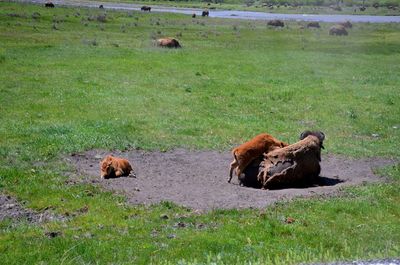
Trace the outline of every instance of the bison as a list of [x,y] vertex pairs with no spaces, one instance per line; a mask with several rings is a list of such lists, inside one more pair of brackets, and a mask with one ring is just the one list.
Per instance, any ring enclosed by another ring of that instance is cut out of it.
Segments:
[[192,15],[192,18],[196,18],[196,14],[194,12]]
[[307,24],[307,28],[320,28],[320,26],[319,22],[310,22]]
[[149,6],[142,6],[141,9],[142,11],[146,11],[150,12],[151,11],[151,7]]
[[46,2],[45,5],[45,7],[52,8],[56,7],[55,6],[52,2]]
[[103,5],[99,5],[100,10],[101,9],[104,9],[104,6]]
[[269,21],[268,21],[267,25],[277,27],[284,27],[284,22],[280,20],[271,20]]
[[329,35],[335,35],[339,36],[344,35],[348,35],[348,33],[345,28],[346,27],[344,27],[340,25],[334,25],[336,26],[332,26],[329,31]]
[[271,189],[285,187],[291,187],[301,185],[314,183],[319,176],[320,172],[321,150],[325,137],[324,133],[318,132],[305,131],[301,134],[300,139],[297,143],[278,149],[276,149],[264,155],[264,159],[261,165],[263,167],[258,176],[257,179],[263,189]]
[[157,45],[161,47],[176,48],[181,48],[181,46],[178,40],[174,38],[159,38],[161,39],[157,39]]
[[229,183],[231,182],[233,170],[236,169],[236,175],[240,178],[242,174],[246,167],[256,159],[260,157],[264,152],[268,152],[273,150],[287,146],[288,144],[277,139],[267,133],[263,133],[256,136],[252,139],[233,149],[232,152],[234,159],[230,165],[230,170],[228,182]]
[[202,11],[202,15],[203,17],[207,16],[208,18],[209,14],[209,11]]
[[352,23],[349,21],[346,21],[338,23],[338,25],[343,26],[345,28],[352,28]]
[[[101,178],[108,178],[115,177],[126,176],[130,175],[131,171],[133,170],[131,165],[128,160],[122,158],[114,157],[110,155],[109,155],[103,159],[100,163],[100,166]],[[134,173],[133,176],[135,176]]]

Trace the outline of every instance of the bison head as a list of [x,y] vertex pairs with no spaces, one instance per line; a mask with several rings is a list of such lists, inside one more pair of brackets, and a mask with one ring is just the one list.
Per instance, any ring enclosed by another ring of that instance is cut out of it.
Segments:
[[300,140],[302,140],[306,138],[307,136],[312,135],[318,138],[320,142],[320,146],[323,150],[324,149],[323,142],[325,138],[325,134],[323,132],[319,131],[311,131],[307,130],[303,132],[302,132],[300,136]]

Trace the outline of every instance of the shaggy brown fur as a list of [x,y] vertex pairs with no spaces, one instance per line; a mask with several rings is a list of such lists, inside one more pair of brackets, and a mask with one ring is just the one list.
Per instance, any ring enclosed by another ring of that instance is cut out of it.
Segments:
[[322,132],[314,132],[306,131],[300,135],[300,141],[289,146],[271,151],[264,156],[263,166],[264,168],[260,173],[257,178],[261,184],[263,189],[271,189],[284,186],[291,186],[315,182],[320,173],[321,150],[325,136]]
[[101,178],[108,178],[113,177],[128,176],[132,170],[133,170],[131,165],[128,160],[122,158],[114,157],[110,155],[109,155],[103,159],[100,163]]
[[157,45],[161,47],[176,48],[181,48],[181,46],[177,39],[171,38],[162,38],[157,40]]
[[233,161],[230,165],[230,173],[228,183],[231,181],[233,171],[236,167],[236,175],[239,177],[246,167],[255,159],[259,158],[265,152],[269,152],[273,150],[287,146],[288,144],[281,141],[266,133],[263,133],[256,136],[252,139],[233,149],[232,153],[234,157]]
[[335,35],[339,36],[344,35],[348,35],[348,33],[345,28],[346,27],[344,27],[340,25],[334,25],[336,26],[332,26],[329,31],[329,35]]

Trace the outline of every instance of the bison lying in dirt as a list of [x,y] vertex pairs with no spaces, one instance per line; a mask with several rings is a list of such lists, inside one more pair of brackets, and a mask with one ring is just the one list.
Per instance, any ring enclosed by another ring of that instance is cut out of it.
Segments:
[[109,155],[100,162],[100,166],[101,178],[108,178],[124,176],[128,176],[131,172],[133,170],[131,165],[128,160],[122,158],[114,157],[110,155]]
[[263,133],[256,136],[252,139],[233,149],[232,153],[234,157],[233,161],[230,165],[230,172],[229,176],[228,183],[231,181],[232,177],[233,170],[236,169],[236,175],[240,178],[243,171],[246,167],[256,159],[260,157],[264,152],[268,152],[273,150],[287,146],[288,144],[281,141],[266,133]]
[[271,189],[313,183],[315,182],[320,173],[321,150],[325,136],[322,132],[314,132],[306,131],[300,135],[300,141],[296,143],[283,148],[277,149],[266,154],[262,163],[263,168],[257,177],[263,189]]
[[171,38],[159,38],[161,39],[157,39],[157,44],[159,47],[176,48],[181,48],[181,46],[177,39]]
[[267,22],[267,25],[277,27],[284,27],[284,22],[280,20],[271,20]]
[[325,137],[322,132],[314,132],[306,131],[301,134],[299,142],[282,148],[276,149],[268,153],[264,153],[264,157],[260,157],[256,159],[244,169],[243,174],[238,178],[240,185],[257,188],[270,189],[294,187],[302,187],[317,183],[318,177],[320,172],[321,148],[323,148],[323,141]]
[[333,35],[342,36],[342,35],[347,36],[348,34],[347,30],[341,25],[334,25],[336,26],[332,26],[329,31],[329,35]]

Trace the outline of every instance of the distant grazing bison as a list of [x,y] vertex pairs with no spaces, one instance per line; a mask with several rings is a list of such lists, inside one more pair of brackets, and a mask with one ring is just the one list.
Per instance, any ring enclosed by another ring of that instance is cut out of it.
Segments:
[[192,15],[192,18],[196,18],[196,14],[194,12]]
[[320,28],[320,26],[319,22],[310,22],[307,24],[307,28]]
[[104,6],[103,5],[99,5],[100,10],[101,9],[104,9]]
[[345,28],[341,25],[334,25],[336,26],[332,26],[329,31],[329,35],[335,35],[339,36],[346,35],[344,36],[348,35],[348,33]]
[[55,6],[52,2],[46,2],[45,5],[45,7],[52,8],[56,7]]
[[345,28],[352,28],[352,23],[349,21],[344,21],[346,22],[341,22],[337,24],[340,25],[344,27]]
[[208,18],[209,14],[209,11],[203,11],[202,14],[203,17],[207,16]]
[[171,38],[159,38],[161,39],[157,39],[157,45],[161,47],[174,48],[181,48],[181,46],[177,39]]
[[142,6],[141,9],[142,11],[146,11],[150,12],[151,11],[151,7],[149,6]]
[[280,20],[271,20],[269,21],[268,21],[267,25],[277,27],[284,27],[284,22]]

